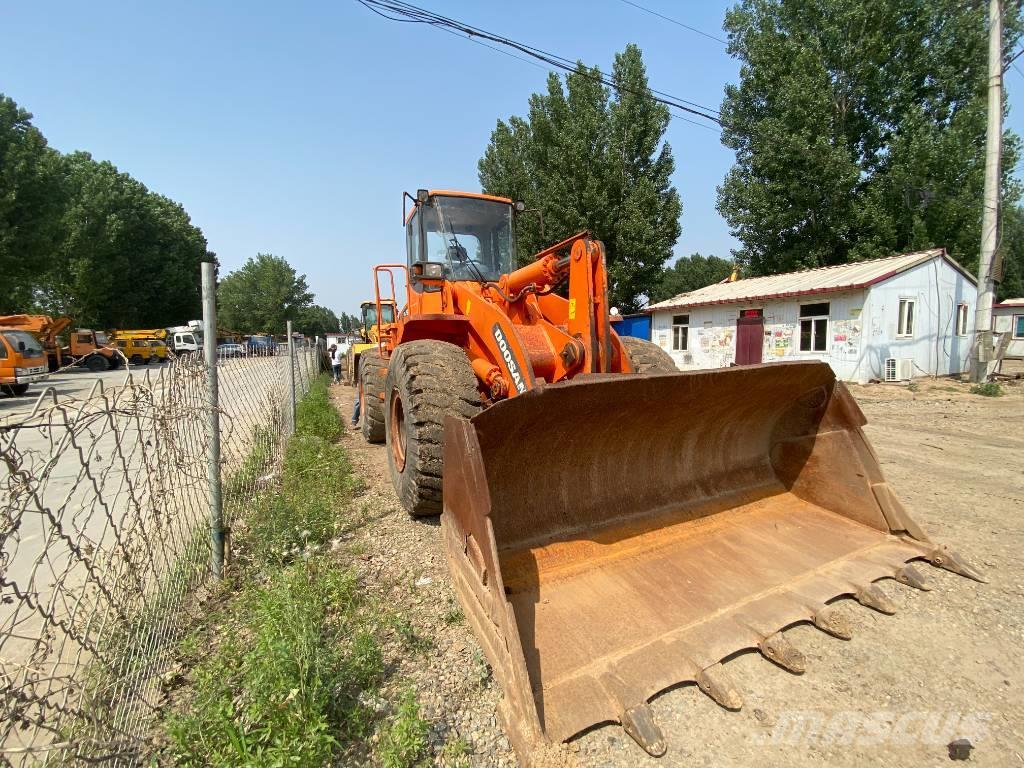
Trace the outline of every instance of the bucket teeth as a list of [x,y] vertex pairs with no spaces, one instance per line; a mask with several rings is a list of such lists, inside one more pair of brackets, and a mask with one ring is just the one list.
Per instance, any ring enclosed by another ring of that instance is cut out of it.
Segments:
[[742,708],[742,699],[730,677],[720,663],[711,666],[698,673],[696,681],[700,689],[721,706],[734,711]]
[[880,612],[889,615],[895,614],[896,608],[890,599],[886,597],[878,587],[874,584],[868,584],[860,589],[855,595],[855,599],[861,604]]
[[803,674],[806,669],[805,659],[802,653],[794,646],[780,632],[767,637],[759,643],[759,649],[766,658],[787,670],[796,674]]
[[852,630],[845,616],[834,607],[830,606],[826,606],[815,614],[813,620],[814,625],[819,629],[835,637],[845,640],[850,640],[853,634]]
[[650,755],[654,757],[659,757],[665,754],[667,746],[663,733],[654,718],[650,707],[646,702],[626,710],[620,717],[620,721],[625,732],[643,749]]
[[971,579],[981,583],[987,583],[979,572],[957,553],[945,546],[940,546],[931,552],[928,557],[929,561],[936,566]]
[[924,591],[931,591],[931,586],[917,569],[908,564],[896,570],[894,577],[897,582]]

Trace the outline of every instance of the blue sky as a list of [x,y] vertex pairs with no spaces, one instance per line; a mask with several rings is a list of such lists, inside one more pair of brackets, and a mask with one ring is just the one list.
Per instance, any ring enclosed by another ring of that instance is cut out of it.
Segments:
[[[476,165],[497,119],[525,113],[528,95],[544,88],[546,70],[424,25],[387,22],[352,0],[226,3],[185,0],[161,4],[96,0],[92,2],[8,3],[0,11],[0,89],[35,115],[34,121],[57,150],[87,150],[184,205],[221,260],[223,275],[260,251],[281,255],[306,276],[319,304],[350,313],[372,292],[371,265],[404,260],[401,192],[419,187],[478,189]],[[642,47],[652,88],[717,108],[725,82],[736,80],[738,68],[722,44],[642,12],[619,0],[497,3],[460,0],[420,0],[424,7],[570,58],[579,58],[608,70],[614,54],[632,41]],[[675,183],[683,199],[682,234],[675,252],[726,255],[734,243],[715,207],[715,190],[733,160],[713,131],[674,119],[666,135],[676,157]],[[718,36],[727,2],[638,1],[643,5]],[[1012,101],[1024,78],[1011,69],[1006,83]],[[1011,110],[1010,126],[1021,132],[1024,127]]]

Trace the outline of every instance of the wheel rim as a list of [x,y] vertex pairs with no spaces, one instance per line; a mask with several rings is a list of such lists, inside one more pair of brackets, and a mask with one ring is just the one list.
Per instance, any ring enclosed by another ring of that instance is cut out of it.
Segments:
[[406,460],[406,439],[403,403],[396,388],[392,393],[389,406],[389,416],[391,453],[396,469],[400,472],[404,471]]

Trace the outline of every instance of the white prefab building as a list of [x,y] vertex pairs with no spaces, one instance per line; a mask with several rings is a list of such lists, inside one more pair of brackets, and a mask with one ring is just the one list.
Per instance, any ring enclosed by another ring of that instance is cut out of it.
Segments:
[[1010,338],[1004,356],[1005,358],[1024,359],[1024,298],[1012,298],[993,306],[993,331],[1002,334],[1009,334]]
[[828,361],[840,380],[863,383],[874,380],[900,381],[923,375],[946,375],[966,372],[973,338],[976,279],[939,248],[927,251],[784,274],[719,283],[649,306],[652,317],[652,341],[670,353],[680,370],[802,359]]

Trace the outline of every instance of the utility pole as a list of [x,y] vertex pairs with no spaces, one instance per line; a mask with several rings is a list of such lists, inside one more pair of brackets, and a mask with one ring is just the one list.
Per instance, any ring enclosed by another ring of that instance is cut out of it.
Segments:
[[994,279],[993,270],[998,242],[1001,170],[1002,130],[1002,0],[990,0],[989,9],[988,98],[984,194],[981,247],[979,263],[975,328],[975,350],[972,380],[978,382],[986,381],[994,353],[991,327],[994,298]]
[[207,421],[209,436],[207,459],[208,482],[210,498],[211,569],[214,579],[222,579],[225,554],[225,535],[223,522],[221,476],[221,439],[219,417],[219,394],[217,344],[215,263],[204,261],[201,266],[202,278],[203,342],[207,381]]

